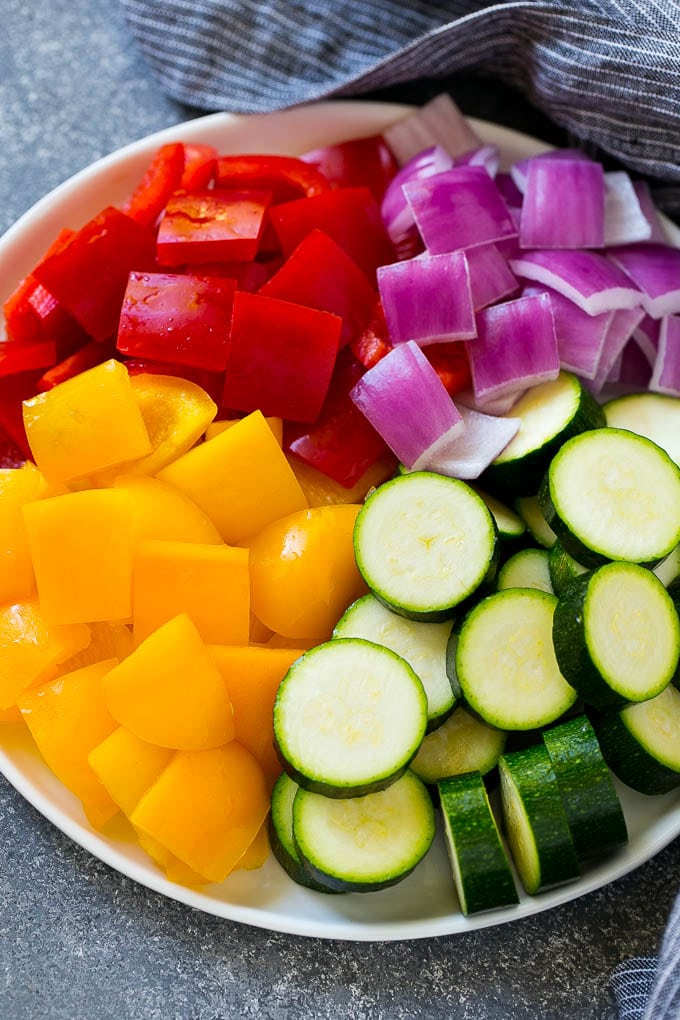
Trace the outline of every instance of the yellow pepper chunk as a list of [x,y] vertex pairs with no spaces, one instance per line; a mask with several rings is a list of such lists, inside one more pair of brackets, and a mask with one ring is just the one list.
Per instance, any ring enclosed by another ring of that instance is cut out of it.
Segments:
[[[205,430],[205,439],[208,441],[223,432],[237,423],[241,419],[229,419],[210,423]],[[265,419],[276,439],[280,447],[283,443],[283,418],[267,416]]]
[[34,600],[0,607],[0,709],[9,709],[25,689],[51,679],[57,665],[88,646],[91,638],[90,631],[86,624],[58,625],[48,625],[38,603]]
[[133,545],[144,539],[152,539],[209,544],[224,544],[221,536],[208,516],[180,490],[154,477],[121,475],[114,482],[114,488],[128,492],[131,497],[132,531]]
[[[115,658],[120,662],[134,650],[133,636],[130,628],[123,623],[96,622],[89,625],[91,636],[90,642],[87,646],[60,664],[58,670],[58,676],[107,659]],[[74,627],[80,627],[84,625],[70,625]]]
[[166,748],[192,750],[217,747],[233,739],[234,727],[232,707],[219,671],[188,615],[183,613],[162,626],[147,638],[122,662],[105,677],[103,683],[106,702],[113,717],[141,739]]
[[131,818],[132,824],[160,843],[196,872],[215,882],[223,881],[248,849],[257,835],[268,813],[269,799],[266,782],[261,768],[251,753],[235,741],[212,750],[177,753],[154,785],[139,803]]
[[238,544],[259,531],[268,523],[308,505],[294,474],[263,415],[257,410],[213,438],[191,450],[160,472],[159,477],[184,492],[207,513],[227,543]]
[[248,550],[240,548],[179,542],[144,541],[136,546],[133,561],[133,615],[135,641],[140,642],[160,626],[183,612],[187,612],[204,642],[230,644],[248,644],[250,623]]
[[88,760],[89,764],[113,800],[126,816],[130,815],[141,798],[156,780],[172,758],[173,752],[141,740],[123,726],[116,729],[90,752]]
[[396,466],[395,458],[387,455],[371,465],[352,487],[348,488],[343,486],[312,466],[290,454],[288,460],[304,493],[310,507],[333,505],[341,503],[362,503],[371,489],[383,483],[394,475]]
[[24,505],[39,498],[44,476],[29,462],[19,469],[0,469],[0,604],[28,598],[35,591],[35,580],[22,511]]
[[101,826],[117,813],[118,809],[89,765],[88,758],[91,751],[116,729],[117,724],[107,709],[102,692],[102,678],[117,664],[115,659],[88,666],[26,693],[18,700],[19,708],[45,761],[60,781],[79,797],[90,821],[96,827]]
[[24,517],[42,611],[50,623],[63,623],[126,620],[132,613],[132,545],[130,495],[123,490],[104,489],[71,493],[31,503],[24,507]]
[[269,854],[270,847],[268,833],[266,824],[263,824],[248,848],[234,866],[234,870],[255,870],[261,867],[265,862]]
[[127,369],[119,362],[111,359],[25,401],[23,407],[24,425],[34,459],[47,480],[52,483],[65,482],[150,454],[151,444],[138,403],[135,399]]

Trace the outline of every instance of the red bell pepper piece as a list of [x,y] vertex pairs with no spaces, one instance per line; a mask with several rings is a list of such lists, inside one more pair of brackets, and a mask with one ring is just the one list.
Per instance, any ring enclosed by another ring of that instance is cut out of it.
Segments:
[[5,430],[22,453],[26,459],[31,459],[31,453],[24,427],[22,401],[37,394],[37,381],[42,371],[38,369],[0,378],[0,428]]
[[344,187],[367,186],[379,203],[382,199],[388,184],[396,174],[398,166],[394,156],[380,134],[367,137],[354,139],[305,153],[301,158],[318,169],[333,187]]
[[36,280],[30,275],[21,281],[4,303],[3,310],[6,328],[7,340],[11,342],[34,342],[40,340],[42,333],[40,321],[29,299],[32,292],[38,285]]
[[453,341],[448,343],[430,344],[423,348],[424,353],[436,371],[448,392],[452,396],[469,388],[471,384],[471,375],[465,343]]
[[90,340],[77,350],[44,372],[37,381],[36,389],[41,392],[51,389],[60,383],[96,366],[115,354],[114,344],[110,341],[102,342]]
[[117,339],[117,350],[126,355],[187,365],[215,372],[224,370],[227,359],[227,346],[235,284],[234,280],[175,274],[131,272],[122,306]]
[[296,421],[311,422],[315,420],[326,396],[336,358],[342,321],[336,315],[278,299],[237,291],[234,298],[231,334],[229,340],[223,407],[249,412],[259,408],[263,414]]
[[[389,452],[384,441],[354,404],[349,396],[349,392],[366,369],[351,353],[350,349],[344,349],[339,356],[326,399],[317,420],[307,432],[296,429],[296,433],[286,444],[290,452],[345,487],[351,488],[372,464]],[[287,438],[291,436],[291,430],[286,429]]]
[[190,366],[145,359],[130,359],[123,361],[130,376],[144,374],[168,375],[189,380],[199,386],[206,391],[217,405],[221,399],[224,383],[223,373],[216,373],[194,368]]
[[34,276],[76,320],[89,336],[96,340],[104,340],[115,334],[129,274],[132,269],[142,270],[154,263],[154,239],[151,232],[114,207],[107,207],[75,233],[63,249],[47,257],[34,269]]
[[371,319],[364,329],[355,338],[351,344],[352,353],[365,368],[371,368],[381,360],[392,348],[381,300],[377,299],[375,303]]
[[179,185],[179,190],[192,191],[206,189],[214,180],[218,155],[218,151],[210,145],[184,143],[184,169]]
[[229,278],[235,280],[237,289],[253,293],[257,292],[276,274],[283,264],[283,259],[279,257],[274,257],[264,260],[257,260],[248,262],[234,261],[201,264],[200,269],[201,275]]
[[272,195],[266,191],[217,191],[213,190],[187,194],[176,194],[168,202],[158,230],[157,243],[157,261],[162,267],[225,260],[247,261],[255,258],[263,228],[265,212]]
[[275,155],[233,155],[218,158],[216,184],[216,188],[269,190],[272,194],[272,204],[319,195],[329,191],[331,186],[318,169],[294,157]]
[[7,341],[0,344],[0,377],[10,376],[35,369],[43,369],[54,364],[57,358],[57,348],[54,340],[39,340],[29,342]]
[[342,319],[341,346],[347,344],[370,320],[376,298],[375,292],[364,273],[339,245],[320,230],[313,230],[301,242],[275,275],[261,288],[260,293],[269,297],[275,297],[339,315]]
[[379,207],[368,188],[343,188],[303,200],[291,201],[270,209],[270,219],[278,236],[284,256],[289,256],[306,235],[316,228],[321,229],[341,246],[354,260],[367,276],[370,282],[374,284],[376,268],[394,262],[396,258],[394,248],[382,222]]
[[180,143],[171,143],[161,146],[156,152],[141,181],[123,207],[123,211],[139,224],[149,227],[153,226],[165,207],[171,195],[180,187],[185,163],[185,155],[184,146]]

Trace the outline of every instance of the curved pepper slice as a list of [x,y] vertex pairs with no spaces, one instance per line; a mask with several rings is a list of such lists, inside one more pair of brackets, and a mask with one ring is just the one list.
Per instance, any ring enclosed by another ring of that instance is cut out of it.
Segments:
[[137,222],[145,226],[153,226],[161,213],[170,197],[180,185],[185,167],[185,152],[184,145],[180,143],[171,143],[160,147],[155,154],[141,181],[123,207],[123,211]]
[[218,158],[216,184],[217,188],[262,189],[272,191],[273,204],[322,194],[330,190],[330,184],[317,168],[294,157],[278,155],[235,155]]

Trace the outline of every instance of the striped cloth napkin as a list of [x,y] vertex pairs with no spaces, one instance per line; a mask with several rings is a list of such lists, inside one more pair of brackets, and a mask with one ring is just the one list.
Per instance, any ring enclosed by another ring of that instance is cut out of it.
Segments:
[[[655,201],[671,215],[680,216],[680,0],[507,0],[498,4],[482,0],[299,0],[289,3],[268,0],[121,0],[132,31],[167,94],[195,108],[259,113],[324,98],[364,94],[423,79],[436,80],[464,72],[479,72],[512,86],[574,138],[656,182]],[[671,916],[659,957],[640,958],[622,963],[613,974],[611,984],[621,1020],[680,1020],[680,901],[679,897]]]

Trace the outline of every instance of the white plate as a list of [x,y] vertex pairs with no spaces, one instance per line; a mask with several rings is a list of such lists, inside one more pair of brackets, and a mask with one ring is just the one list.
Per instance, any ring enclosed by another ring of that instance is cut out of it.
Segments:
[[[532,898],[523,895],[518,906],[465,919],[458,908],[441,834],[425,860],[407,880],[391,889],[366,895],[326,896],[296,887],[272,857],[261,870],[235,873],[222,884],[196,891],[170,883],[124,833],[106,838],[88,826],[78,801],[49,773],[25,729],[8,725],[0,728],[0,769],[15,788],[61,831],[113,868],[153,890],[209,913],[268,929],[300,935],[352,940],[411,939],[457,933],[514,920],[545,910],[594,890],[641,865],[680,834],[680,791],[661,797],[644,797],[618,786],[631,834],[628,846],[599,864],[589,868],[578,882]],[[138,180],[153,150],[164,141],[181,140],[213,144],[222,152],[276,152],[297,154],[313,147],[380,130],[408,109],[394,105],[341,102],[314,105],[282,113],[245,118],[218,113],[165,130],[127,147],[85,169],[40,201],[0,240],[1,300],[29,270],[63,226],[78,228],[105,205],[121,201]],[[506,164],[547,148],[536,140],[490,124],[474,122],[483,140],[500,145]]]

